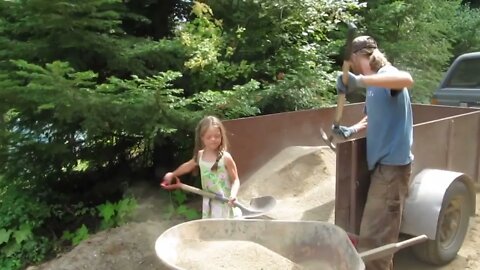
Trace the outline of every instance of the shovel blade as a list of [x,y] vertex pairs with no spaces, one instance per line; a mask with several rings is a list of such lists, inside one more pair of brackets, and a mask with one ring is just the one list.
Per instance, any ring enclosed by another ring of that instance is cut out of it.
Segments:
[[247,218],[253,218],[261,216],[272,210],[275,206],[276,204],[276,200],[274,197],[270,196],[261,196],[263,197],[258,197],[250,199],[250,206],[246,206],[243,204],[239,202],[235,202],[235,205],[241,209],[242,211],[242,217]]
[[320,129],[320,133],[321,137],[328,146],[334,151],[336,151],[336,146],[337,145],[333,144],[333,136],[328,136],[325,131],[321,128]]

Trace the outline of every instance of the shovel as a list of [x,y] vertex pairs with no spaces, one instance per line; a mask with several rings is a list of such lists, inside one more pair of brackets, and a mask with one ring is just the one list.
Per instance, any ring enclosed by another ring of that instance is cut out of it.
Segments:
[[[242,217],[247,218],[253,218],[261,216],[272,210],[276,206],[276,201],[274,197],[270,196],[263,196],[250,199],[250,207],[244,205],[238,201],[234,201],[233,205],[241,209],[242,213]],[[205,191],[182,183],[178,177],[175,177],[175,183],[168,184],[164,182],[161,183],[161,185],[164,189],[171,190],[180,188],[184,191],[200,195],[206,197],[224,202],[228,202],[230,200],[220,195]]]
[[320,133],[321,137],[328,146],[335,152],[336,152],[336,146],[337,145],[333,144],[333,136],[329,137],[326,133],[321,127],[320,129]]

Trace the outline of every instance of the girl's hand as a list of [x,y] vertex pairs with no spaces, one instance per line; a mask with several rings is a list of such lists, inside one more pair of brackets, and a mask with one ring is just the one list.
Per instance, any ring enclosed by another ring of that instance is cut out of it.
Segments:
[[228,202],[229,206],[233,207],[234,205],[235,200],[236,202],[236,197],[229,197],[229,198]]
[[163,178],[163,180],[160,185],[165,186],[169,186],[172,181],[174,177],[174,174],[172,172],[168,172],[168,174],[167,172]]

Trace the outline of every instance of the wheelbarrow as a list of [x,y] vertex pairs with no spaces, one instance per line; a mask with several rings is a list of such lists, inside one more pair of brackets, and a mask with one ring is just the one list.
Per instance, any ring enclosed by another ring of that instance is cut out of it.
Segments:
[[395,252],[402,248],[427,240],[425,235],[418,236],[398,243],[389,244],[378,248],[358,253],[349,234],[339,227],[328,222],[310,221],[294,221],[247,219],[240,220],[226,219],[203,219],[182,223],[168,229],[157,238],[155,245],[156,254],[162,263],[170,269],[281,269],[364,270],[366,261],[377,259]]

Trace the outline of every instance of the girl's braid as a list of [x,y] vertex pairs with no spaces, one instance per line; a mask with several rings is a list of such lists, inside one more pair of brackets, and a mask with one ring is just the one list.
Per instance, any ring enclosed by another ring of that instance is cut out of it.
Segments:
[[219,151],[215,162],[211,168],[212,171],[217,171],[218,167],[219,160],[221,159],[224,153],[224,151],[222,150],[220,151]]

